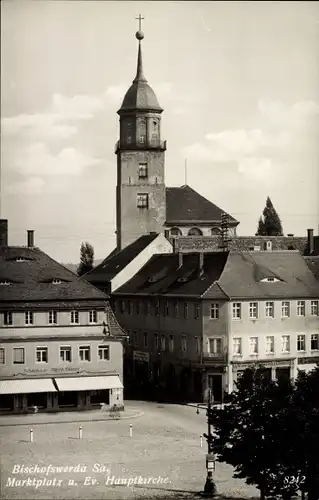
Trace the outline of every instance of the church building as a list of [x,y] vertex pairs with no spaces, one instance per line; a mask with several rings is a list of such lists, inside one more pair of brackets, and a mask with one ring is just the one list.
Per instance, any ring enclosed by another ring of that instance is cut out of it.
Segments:
[[[135,34],[138,41],[138,49],[137,72],[132,84],[126,93],[118,113],[120,120],[120,137],[114,150],[117,156],[117,177],[116,216],[117,252],[121,250],[141,236],[151,232],[162,233],[166,232],[167,236],[211,236],[219,233],[221,225],[221,217],[224,212],[187,185],[179,187],[165,187],[165,161],[166,141],[162,139],[161,128],[161,120],[163,111],[153,90],[144,76],[142,58],[142,41],[144,37],[144,33],[140,30]],[[229,228],[235,229],[239,222],[228,215]]]

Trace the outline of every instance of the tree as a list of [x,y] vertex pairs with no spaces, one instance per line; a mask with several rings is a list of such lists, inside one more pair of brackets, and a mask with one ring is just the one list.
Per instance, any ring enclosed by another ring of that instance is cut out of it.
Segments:
[[77,275],[81,276],[93,269],[94,257],[94,250],[93,246],[89,243],[87,242],[83,243],[83,241],[80,248],[80,263],[77,270]]
[[290,499],[298,489],[298,485],[294,482],[287,482],[285,478],[296,477],[298,473],[294,463],[289,461],[294,442],[290,433],[290,429],[286,428],[287,412],[293,392],[293,386],[289,380],[279,382],[269,381],[262,370],[246,370],[238,382],[237,391],[231,394],[230,405],[221,410],[213,408],[208,416],[214,429],[214,433],[211,445],[220,462],[226,462],[235,468],[234,477],[246,479],[247,484],[254,484],[260,491],[260,498],[265,499],[266,495],[276,495],[281,494],[284,499]]
[[271,199],[267,196],[266,204],[262,215],[259,219],[256,236],[283,236],[283,230],[280,218],[273,205]]

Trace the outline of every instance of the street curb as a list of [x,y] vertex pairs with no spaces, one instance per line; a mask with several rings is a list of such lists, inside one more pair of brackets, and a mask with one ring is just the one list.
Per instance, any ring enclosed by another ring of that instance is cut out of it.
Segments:
[[32,425],[33,427],[39,425],[48,425],[70,423],[76,424],[77,423],[93,422],[112,421],[119,421],[127,419],[132,419],[140,417],[144,415],[144,412],[140,411],[130,416],[122,416],[119,418],[106,417],[104,418],[94,418],[82,420],[77,420],[49,421],[37,422],[19,423],[15,423],[1,424],[1,418],[0,421],[0,428],[3,427],[24,426],[28,425],[28,426]]

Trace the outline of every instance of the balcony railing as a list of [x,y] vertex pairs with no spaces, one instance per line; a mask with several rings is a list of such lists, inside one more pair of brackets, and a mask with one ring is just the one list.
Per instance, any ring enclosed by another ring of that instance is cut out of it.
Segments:
[[141,143],[135,143],[129,144],[119,141],[117,141],[114,149],[115,153],[117,153],[119,149],[126,150],[133,150],[137,151],[144,150],[166,150],[166,141],[152,141],[140,144]]
[[212,353],[204,352],[202,358],[203,362],[206,363],[216,363],[220,364],[227,363],[227,353],[222,353],[224,352],[218,353]]

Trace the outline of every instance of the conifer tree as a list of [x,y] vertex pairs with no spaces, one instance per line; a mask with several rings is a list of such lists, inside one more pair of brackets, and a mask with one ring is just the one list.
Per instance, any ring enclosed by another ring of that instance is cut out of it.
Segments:
[[94,257],[94,250],[93,246],[89,243],[87,242],[83,243],[83,241],[80,248],[80,263],[77,270],[77,275],[81,276],[93,269]]
[[267,197],[266,204],[262,215],[259,219],[256,236],[283,236],[283,230],[280,218],[273,205],[270,197]]

